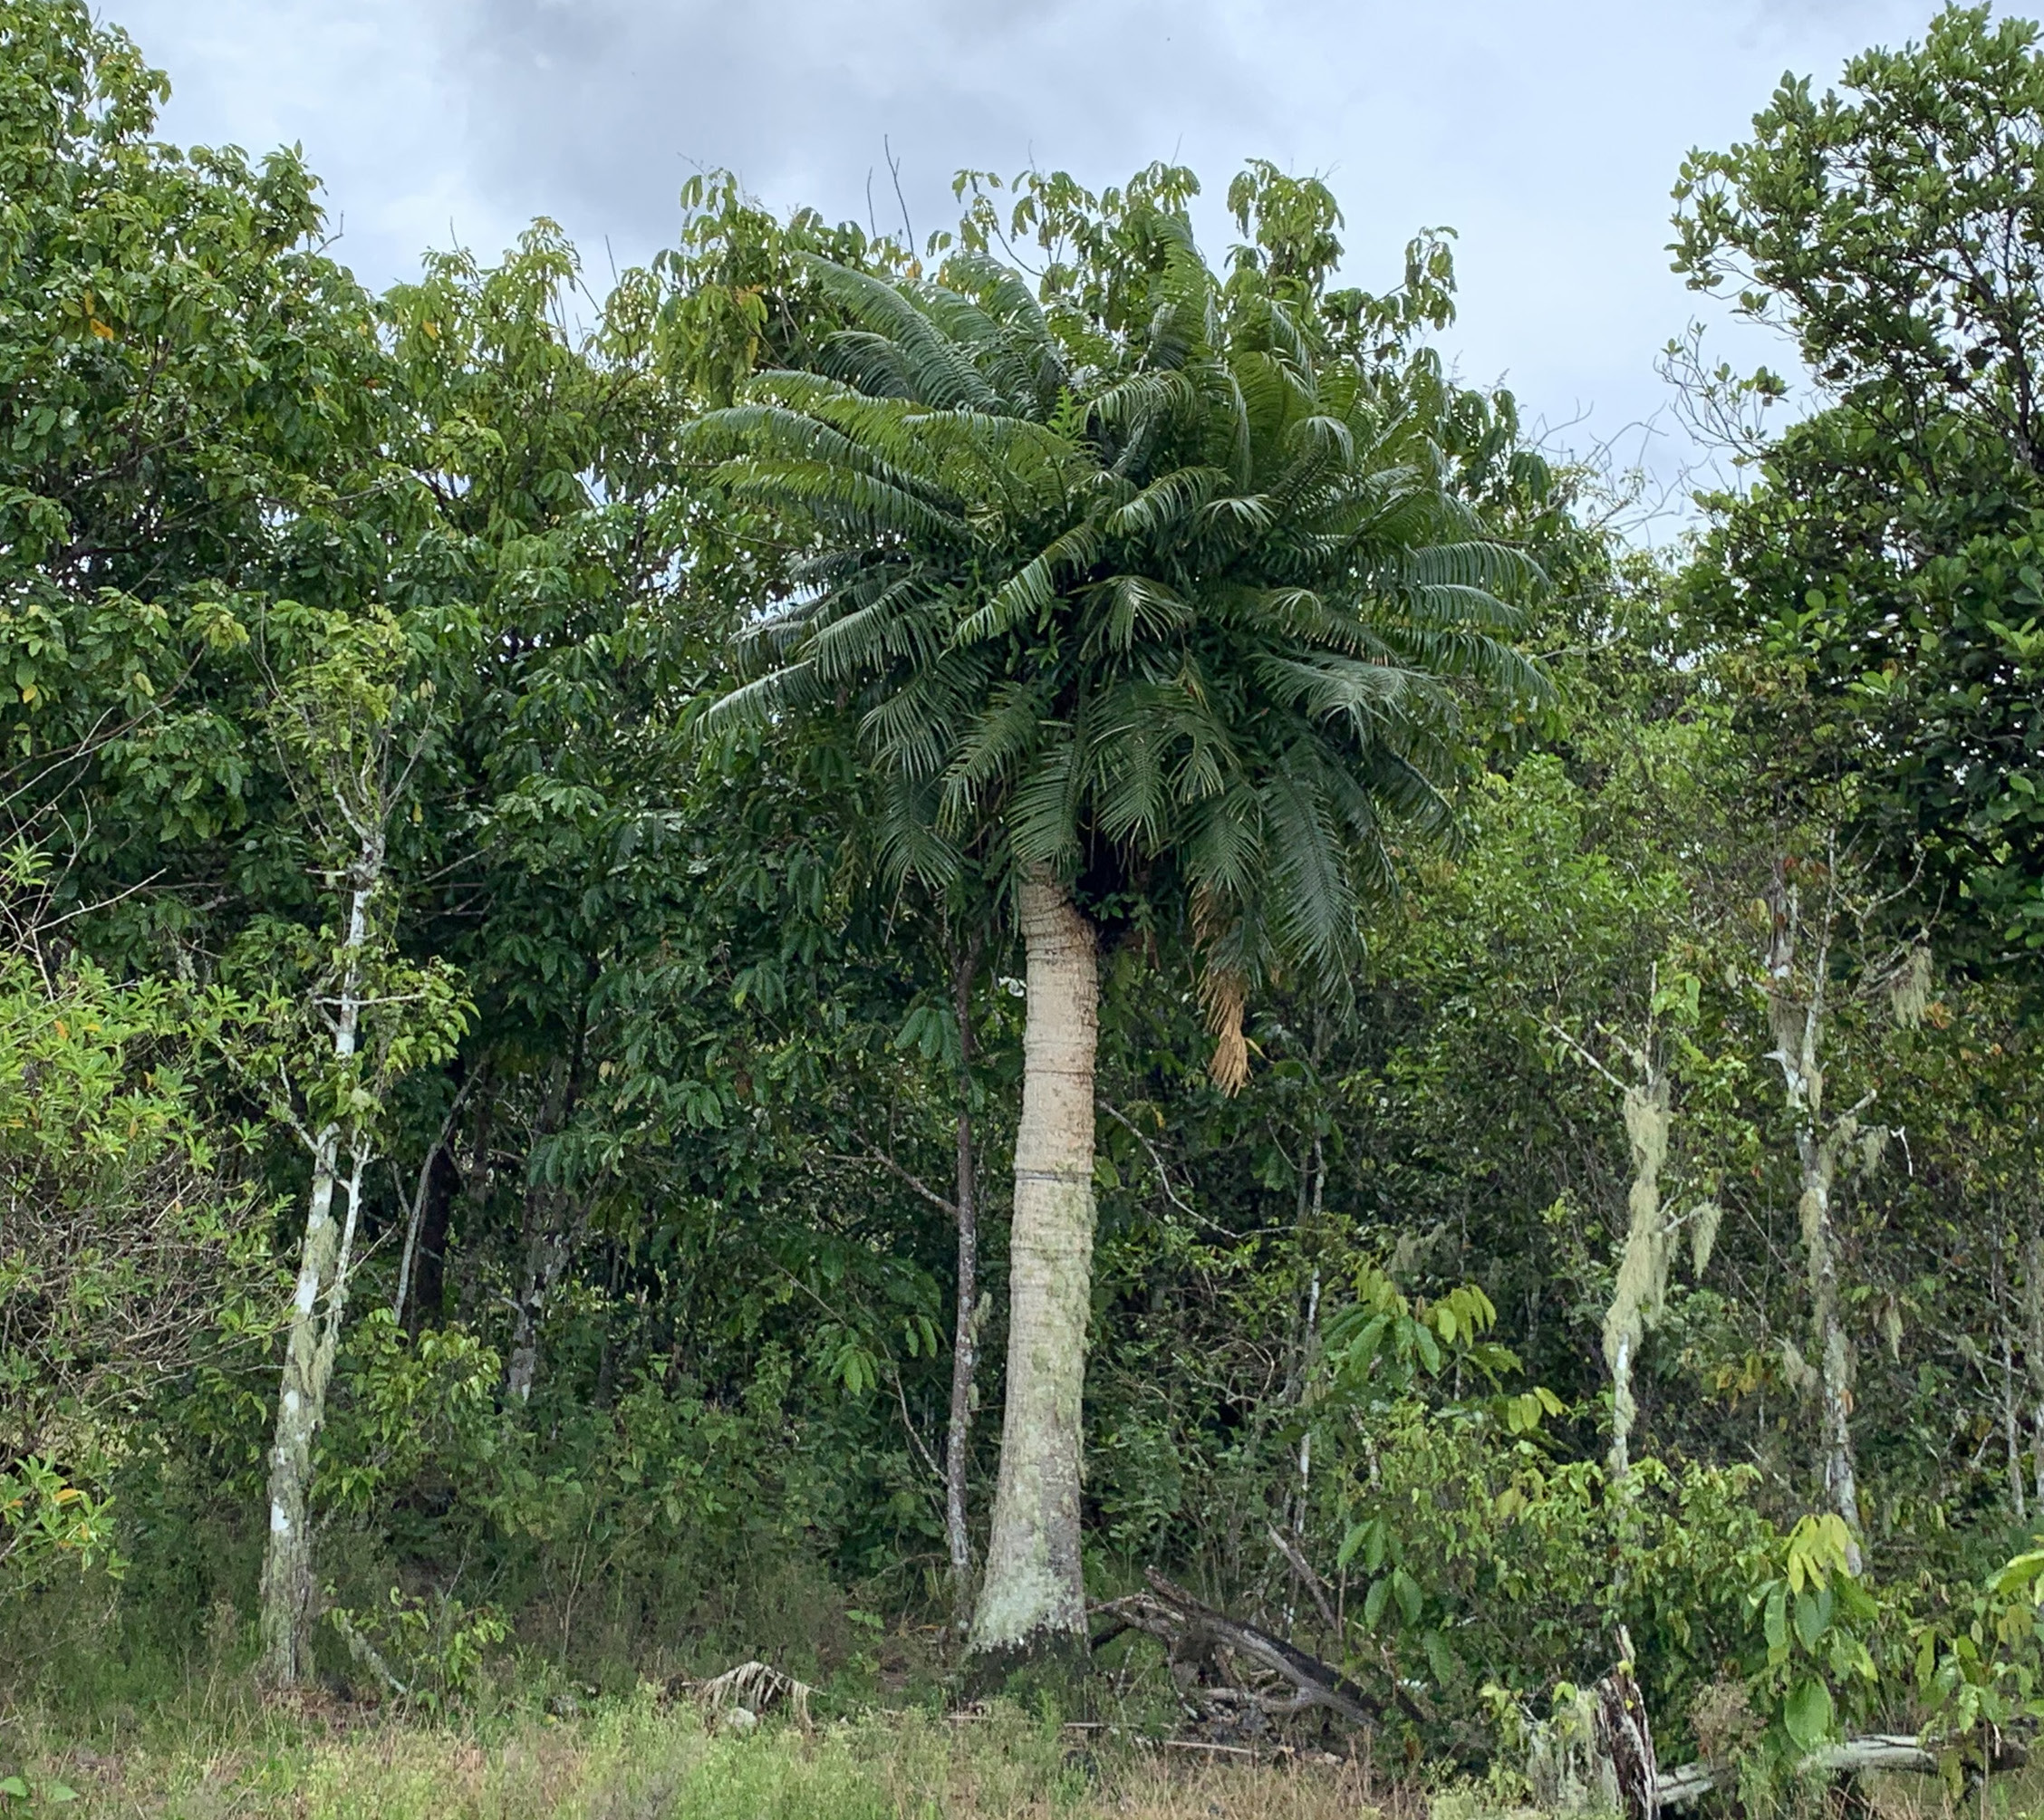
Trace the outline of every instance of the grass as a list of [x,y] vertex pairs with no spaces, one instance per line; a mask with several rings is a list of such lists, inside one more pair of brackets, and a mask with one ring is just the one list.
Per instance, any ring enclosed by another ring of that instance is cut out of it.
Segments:
[[[1411,1784],[1384,1784],[1363,1762],[1217,1758],[1066,1726],[1009,1706],[951,1717],[923,1709],[876,1711],[806,1729],[772,1723],[748,1735],[712,1728],[689,1704],[665,1702],[648,1690],[565,1719],[527,1711],[449,1726],[334,1705],[265,1706],[236,1691],[178,1711],[111,1713],[82,1746],[50,1718],[23,1709],[0,1717],[0,1791],[16,1776],[30,1790],[26,1800],[0,1794],[0,1816],[163,1816],[163,1820],[1537,1820],[1477,1786],[1425,1794]],[[1998,1786],[1988,1803],[1950,1806],[1934,1783],[1903,1777],[1872,1791],[1879,1820],[2019,1820],[2044,1814],[2044,1783],[2033,1777]]]
[[[444,1720],[323,1697],[297,1703],[265,1701],[253,1693],[237,1630],[224,1613],[207,1649],[176,1662],[130,1648],[85,1650],[44,1626],[0,1626],[0,1671],[42,1660],[41,1674],[0,1675],[0,1820],[102,1815],[173,1820],[1541,1820],[1481,1784],[1423,1787],[1400,1758],[1388,1777],[1368,1763],[1307,1753],[1254,1760],[1143,1737],[1172,1722],[1171,1704],[1126,1663],[1086,1726],[1011,1702],[946,1713],[939,1684],[877,1656],[818,1697],[819,1723],[799,1727],[777,1714],[748,1736],[651,1686],[599,1700],[531,1661],[497,1665],[459,1717]],[[1871,1820],[2044,1820],[2044,1767],[1953,1807],[1931,1779],[1895,1777],[1872,1789]]]
[[[811,1729],[772,1724],[748,1736],[710,1729],[690,1706],[662,1703],[648,1692],[566,1720],[532,1714],[453,1728],[330,1710],[236,1705],[196,1720],[135,1720],[83,1748],[65,1741],[45,1721],[17,1712],[0,1732],[0,1773],[17,1772],[34,1791],[28,1802],[0,1803],[0,1812],[225,1820],[272,1815],[304,1820],[1008,1820],[1008,1816],[1117,1816],[1117,1820],[1345,1820],[1376,1812],[1388,1820],[1424,1820],[1425,1804],[1373,1785],[1362,1763],[1244,1762],[1137,1745],[998,1706],[982,1715],[950,1718],[918,1709],[873,1714]],[[75,1801],[53,1801],[51,1784],[75,1792]]]

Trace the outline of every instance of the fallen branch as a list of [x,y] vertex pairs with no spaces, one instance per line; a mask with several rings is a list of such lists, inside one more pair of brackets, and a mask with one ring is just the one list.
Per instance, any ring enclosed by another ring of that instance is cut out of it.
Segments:
[[1307,1590],[1326,1626],[1338,1636],[1341,1626],[1330,1603],[1325,1584],[1297,1546],[1272,1524],[1266,1527],[1269,1539]]
[[[1799,1774],[1816,1776],[1854,1775],[1876,1772],[1936,1775],[1942,1770],[1940,1750],[1912,1735],[1869,1734],[1818,1748],[1797,1766]],[[1733,1786],[1733,1773],[1725,1767],[1699,1762],[1662,1772],[1656,1784],[1661,1806],[1685,1806],[1719,1788]],[[2026,1744],[1998,1730],[1993,1732],[1978,1766],[1990,1775],[2024,1768],[2030,1759]]]
[[1225,1646],[1292,1685],[1296,1696],[1278,1700],[1238,1689],[1200,1690],[1204,1696],[1231,1695],[1273,1716],[1293,1715],[1314,1707],[1323,1708],[1356,1725],[1374,1725],[1382,1716],[1382,1704],[1335,1669],[1253,1624],[1229,1617],[1203,1603],[1152,1568],[1147,1575],[1151,1589],[1094,1608],[1115,1621],[1094,1640],[1095,1647],[1125,1629],[1136,1629],[1163,1642],[1174,1664],[1191,1669],[1198,1657],[1210,1656],[1216,1645]]
[[396,1677],[382,1655],[354,1624],[346,1611],[333,1607],[327,1613],[328,1620],[342,1635],[353,1659],[371,1672],[390,1694],[399,1699],[409,1698],[410,1689]]

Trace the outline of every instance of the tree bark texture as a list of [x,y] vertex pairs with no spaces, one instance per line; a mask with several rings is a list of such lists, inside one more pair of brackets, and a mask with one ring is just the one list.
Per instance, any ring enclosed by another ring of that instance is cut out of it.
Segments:
[[[341,1122],[333,1119],[313,1136],[312,1180],[282,1376],[268,1479],[268,1529],[260,1584],[260,1677],[271,1686],[289,1689],[304,1681],[312,1671],[310,1627],[315,1584],[308,1511],[313,1449],[322,1422],[346,1295],[348,1266],[365,1158],[357,1138],[349,1183],[339,1184],[339,1166],[344,1134]],[[368,937],[368,906],[381,878],[384,845],[380,828],[364,842],[351,881],[350,915],[333,1014],[333,1055],[343,1064],[357,1053],[362,1011],[362,965]],[[334,1203],[337,1185],[347,1199],[345,1228],[336,1226]]]
[[950,1561],[957,1623],[964,1631],[969,1623],[971,1555],[968,1517],[968,1479],[970,1431],[976,1407],[976,1377],[979,1312],[977,1305],[978,1228],[977,1162],[971,1110],[971,1066],[973,1051],[971,997],[985,939],[977,934],[952,958],[952,999],[959,1036],[958,1105],[955,1137],[956,1308],[951,1384],[945,1457],[947,1542]]
[[1024,878],[1018,903],[1026,956],[1027,1008],[1023,1101],[1017,1141],[1011,1247],[1010,1324],[1002,1449],[987,1557],[972,1630],[972,1646],[981,1653],[1022,1653],[1085,1639],[1085,1608],[1080,1547],[1081,1416],[1094,1228],[1094,1066],[1099,1003],[1094,931],[1064,889],[1040,871]]
[[[1810,1131],[1798,1135],[1803,1189],[1798,1209],[1808,1266],[1812,1305],[1812,1332],[1818,1349],[1819,1396],[1822,1414],[1820,1467],[1827,1501],[1856,1539],[1862,1534],[1850,1423],[1854,1360],[1841,1313],[1836,1237],[1831,1220],[1831,1195],[1838,1153],[1857,1126],[1847,1117],[1821,1140]],[[1856,1547],[1850,1565],[1856,1574],[1861,1571]]]
[[1838,1161],[1860,1133],[1856,1107],[1826,1122],[1823,1114],[1825,1076],[1821,1062],[1833,913],[1828,902],[1817,927],[1807,994],[1798,995],[1793,984],[1800,921],[1798,895],[1779,866],[1768,896],[1771,925],[1766,957],[1769,1026],[1794,1129],[1799,1174],[1798,1214],[1811,1300],[1811,1334],[1816,1346],[1820,1419],[1817,1464],[1827,1504],[1852,1533],[1847,1564],[1856,1575],[1863,1570],[1863,1539],[1850,1423],[1854,1364],[1851,1344],[1842,1317],[1832,1194]]
[[564,1128],[575,1094],[572,1070],[565,1062],[558,1063],[540,1105],[524,1200],[523,1221],[524,1271],[519,1293],[515,1305],[505,1383],[507,1399],[521,1404],[528,1401],[536,1380],[542,1325],[553,1294],[574,1253],[573,1238],[567,1231],[564,1195],[553,1184],[539,1178],[540,1151]]

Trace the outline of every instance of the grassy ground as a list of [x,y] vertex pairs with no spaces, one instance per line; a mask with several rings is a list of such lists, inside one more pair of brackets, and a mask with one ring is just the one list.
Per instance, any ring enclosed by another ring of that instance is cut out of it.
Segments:
[[1378,1786],[1362,1763],[1285,1761],[1258,1764],[1114,1740],[1006,1708],[967,1719],[909,1710],[801,1729],[772,1723],[749,1736],[709,1729],[693,1709],[641,1697],[566,1720],[531,1715],[453,1729],[344,1712],[235,1706],[174,1724],[136,1715],[124,1733],[118,1723],[82,1748],[32,1715],[14,1714],[0,1744],[0,1774],[15,1773],[31,1789],[28,1800],[0,1801],[1,1813],[171,1816],[186,1820],[287,1815],[297,1820],[993,1820],[998,1816],[1125,1816],[1127,1820],[1323,1820],[1379,1813],[1387,1820],[1424,1820],[1426,1803]]
[[[342,1709],[262,1707],[235,1695],[202,1713],[114,1716],[86,1747],[63,1739],[59,1728],[18,1710],[0,1719],[0,1815],[169,1815],[184,1820],[1538,1820],[1476,1786],[1425,1792],[1410,1784],[1387,1786],[1359,1761],[1241,1761],[1105,1738],[1006,1707],[967,1718],[897,1710],[803,1729],[774,1723],[748,1735],[710,1729],[693,1709],[643,1695],[565,1719],[528,1714],[454,1728]],[[2009,1785],[1954,1813],[1932,1786],[1904,1781],[1875,1791],[1878,1820],[1954,1820],[2044,1814],[2044,1786]]]
[[[0,1718],[0,1815],[159,1815],[171,1820],[1538,1820],[1479,1786],[1432,1790],[1385,1782],[1364,1762],[1220,1757],[1077,1729],[1007,1706],[966,1718],[908,1709],[803,1728],[773,1722],[747,1735],[709,1727],[693,1708],[643,1695],[564,1719],[529,1713],[453,1727],[342,1708],[262,1706],[236,1694],[175,1714],[113,1713],[80,1746],[59,1725],[20,1709]],[[1933,1785],[1904,1779],[1874,1791],[1877,1820],[1965,1820],[2044,1815],[2044,1782],[2009,1783],[1954,1811]]]
[[[294,1705],[259,1700],[240,1662],[225,1651],[172,1678],[162,1665],[115,1659],[76,1685],[0,1699],[0,1820],[100,1815],[195,1820],[1541,1820],[1488,1786],[1425,1786],[1403,1771],[1312,1752],[1258,1759],[1150,1740],[1118,1724],[1076,1725],[1007,1702],[961,1714],[917,1706],[877,1708],[848,1690],[821,1698],[842,1716],[803,1727],[776,1717],[747,1734],[645,1687],[633,1696],[578,1702],[557,1691],[554,1713],[535,1709],[530,1682],[491,1690],[453,1722],[323,1698]],[[1898,1777],[1875,1789],[1866,1820],[2044,1820],[2044,1771],[1952,1806],[1933,1781]]]

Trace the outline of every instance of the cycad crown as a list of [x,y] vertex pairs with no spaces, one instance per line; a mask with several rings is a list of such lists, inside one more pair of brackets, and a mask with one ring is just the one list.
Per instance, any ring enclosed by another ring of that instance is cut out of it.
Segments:
[[1155,305],[1145,331],[1075,361],[1017,272],[979,254],[950,260],[941,283],[899,286],[819,259],[811,269],[850,321],[809,371],[763,373],[744,403],[703,418],[688,437],[736,493],[814,537],[799,592],[751,630],[764,672],[718,704],[717,717],[757,716],[824,698],[853,707],[886,786],[885,847],[895,868],[941,881],[969,851],[1109,891],[1173,884],[1189,895],[1210,987],[1233,996],[1275,961],[1338,979],[1354,957],[1361,900],[1391,882],[1386,823],[1440,823],[1460,679],[1538,698],[1541,675],[1506,641],[1518,615],[1503,600],[1535,574],[1525,557],[1483,534],[1402,387],[1348,361],[1319,362],[1293,311],[1265,294],[1222,292],[1178,221],[1162,217]]

